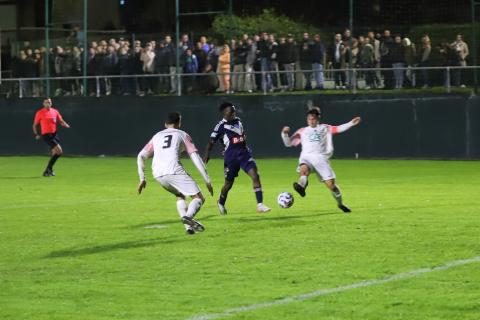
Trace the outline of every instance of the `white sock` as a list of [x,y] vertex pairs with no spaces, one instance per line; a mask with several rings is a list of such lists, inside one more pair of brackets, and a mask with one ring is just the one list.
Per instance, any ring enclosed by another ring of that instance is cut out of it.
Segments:
[[336,186],[336,191],[332,191],[332,195],[337,202],[338,205],[342,205],[343,204],[341,191],[340,190],[338,186]]
[[[177,210],[181,218],[187,215],[187,202],[183,199],[179,200],[178,199],[176,203],[177,205]],[[186,230],[190,228],[191,227],[187,224],[184,224],[184,226]]]
[[195,198],[190,202],[186,215],[188,215],[186,216],[193,218],[200,209],[202,205],[203,204],[201,199]]
[[304,187],[305,189],[308,184],[308,177],[303,175],[301,176],[300,176],[298,184],[303,187],[303,189]]

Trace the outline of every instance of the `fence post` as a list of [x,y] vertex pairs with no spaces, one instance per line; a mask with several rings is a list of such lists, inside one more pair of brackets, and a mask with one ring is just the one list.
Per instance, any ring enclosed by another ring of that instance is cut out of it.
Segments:
[[18,80],[19,82],[19,98],[23,98],[23,91],[22,84],[22,80]]
[[96,97],[100,97],[100,80],[98,76],[96,78]]
[[177,68],[177,71],[175,77],[176,75],[177,81],[177,96],[182,96],[182,77],[178,71],[179,71],[179,68]]
[[445,78],[446,84],[446,89],[449,94],[451,91],[450,71],[450,67],[447,66],[446,69],[446,80]]
[[352,84],[353,88],[352,89],[352,93],[355,94],[357,93],[357,87],[356,70],[354,69],[352,69],[351,80],[352,78]]

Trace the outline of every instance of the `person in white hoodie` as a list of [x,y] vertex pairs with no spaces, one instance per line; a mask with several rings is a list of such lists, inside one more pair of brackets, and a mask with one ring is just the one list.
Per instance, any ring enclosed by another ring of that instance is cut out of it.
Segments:
[[315,172],[320,180],[324,182],[327,188],[331,190],[333,196],[337,202],[338,207],[345,213],[352,212],[343,202],[341,192],[335,181],[336,176],[330,165],[329,159],[333,154],[333,148],[332,135],[343,132],[360,123],[361,117],[354,117],[350,122],[337,126],[320,123],[320,108],[314,107],[307,112],[307,122],[308,126],[299,129],[290,137],[289,135],[290,129],[287,125],[282,129],[281,136],[285,146],[288,147],[302,145],[302,149],[297,170],[300,174],[299,181],[292,184],[294,188],[303,198],[306,194],[306,189],[308,185],[308,177],[311,172]]
[[[177,112],[173,112],[168,114],[165,124],[166,129],[155,134],[152,138],[139,153],[137,159],[138,172],[140,180],[137,190],[139,195],[146,186],[145,169],[145,160],[153,155],[152,168],[153,176],[166,190],[176,196],[177,210],[185,227],[187,234],[194,234],[205,230],[204,226],[194,218],[199,211],[205,200],[197,184],[193,179],[186,171],[180,161],[180,156],[182,152],[186,151],[205,182],[208,191],[213,197],[213,190],[210,178],[207,172],[204,164],[191,138],[185,131],[179,130],[181,123],[181,115]],[[192,199],[189,205],[185,199],[189,195]]]

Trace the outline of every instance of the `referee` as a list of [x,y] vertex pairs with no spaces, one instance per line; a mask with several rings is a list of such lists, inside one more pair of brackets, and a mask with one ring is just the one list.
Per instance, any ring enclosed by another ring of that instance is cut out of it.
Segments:
[[[51,157],[48,163],[47,167],[43,173],[44,177],[54,176],[53,167],[58,158],[62,155],[63,151],[59,143],[59,139],[57,135],[57,121],[65,128],[70,128],[69,124],[64,121],[58,110],[52,107],[52,100],[48,97],[43,100],[43,108],[36,112],[33,124],[33,131],[35,139],[38,140],[42,137],[46,144],[48,144],[51,149]],[[40,124],[41,132],[41,137],[38,133],[37,128]]]

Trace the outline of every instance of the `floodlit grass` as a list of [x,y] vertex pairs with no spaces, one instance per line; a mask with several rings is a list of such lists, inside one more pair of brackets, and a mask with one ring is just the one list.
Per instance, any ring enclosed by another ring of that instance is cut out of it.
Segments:
[[[57,177],[40,178],[47,157],[2,157],[0,164],[0,319],[185,319],[316,291],[356,283],[480,256],[480,162],[426,161],[332,160],[346,203],[354,210],[349,216],[339,211],[327,189],[312,178],[305,199],[295,195],[295,205],[290,209],[280,209],[276,204],[276,196],[282,191],[292,191],[291,184],[296,178],[296,159],[258,159],[266,203],[274,208],[270,214],[256,214],[251,182],[245,174],[240,175],[227,201],[228,216],[218,216],[215,198],[209,198],[197,217],[206,227],[205,233],[187,236],[179,220],[174,199],[150,178],[144,194],[137,195],[136,159],[132,158],[61,158],[56,167]],[[295,302],[232,314],[231,319],[480,319],[480,262],[443,270],[439,270],[414,277],[345,291]],[[217,197],[223,180],[221,160],[212,160],[209,167]],[[200,181],[190,162],[185,160],[188,170]]]

